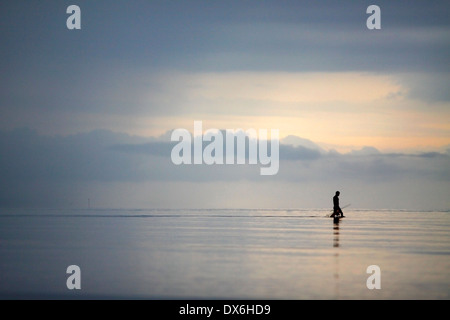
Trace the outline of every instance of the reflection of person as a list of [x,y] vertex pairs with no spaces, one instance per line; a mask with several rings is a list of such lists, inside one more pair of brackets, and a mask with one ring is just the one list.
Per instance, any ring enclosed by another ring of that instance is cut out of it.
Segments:
[[333,198],[333,214],[331,216],[333,217],[341,215],[341,217],[345,217],[344,216],[339,204],[339,198],[340,192],[338,191],[336,191],[336,193],[334,197]]

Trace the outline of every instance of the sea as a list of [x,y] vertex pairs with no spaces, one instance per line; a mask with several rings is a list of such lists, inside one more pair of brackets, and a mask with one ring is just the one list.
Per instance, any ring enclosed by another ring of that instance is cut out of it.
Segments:
[[450,296],[450,211],[367,210],[345,209],[345,216],[336,223],[329,216],[331,210],[268,209],[63,209],[0,209],[0,299],[116,299],[181,300],[185,299],[282,300],[375,300],[418,299],[447,300]]

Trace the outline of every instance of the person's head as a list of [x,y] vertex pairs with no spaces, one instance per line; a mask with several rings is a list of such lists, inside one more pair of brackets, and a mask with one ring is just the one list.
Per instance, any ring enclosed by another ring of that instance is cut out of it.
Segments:
[[340,194],[340,192],[338,191],[336,191],[336,195],[339,196]]

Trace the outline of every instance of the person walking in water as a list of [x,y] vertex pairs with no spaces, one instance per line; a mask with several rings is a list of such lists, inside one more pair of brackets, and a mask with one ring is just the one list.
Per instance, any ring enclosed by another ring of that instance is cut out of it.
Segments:
[[334,197],[333,198],[333,214],[331,216],[333,217],[341,215],[341,217],[345,217],[344,216],[339,204],[339,198],[340,192],[338,191],[336,191],[336,193]]

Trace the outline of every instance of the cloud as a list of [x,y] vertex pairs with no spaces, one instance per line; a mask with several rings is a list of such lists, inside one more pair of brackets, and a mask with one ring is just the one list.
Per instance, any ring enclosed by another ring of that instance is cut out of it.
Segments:
[[[42,136],[31,130],[22,129],[8,132],[0,132],[0,146],[2,153],[0,160],[1,188],[0,206],[9,206],[70,204],[74,202],[78,205],[90,197],[104,198],[105,203],[114,203],[119,206],[121,202],[129,204],[129,199],[140,199],[133,206],[143,205],[147,196],[155,200],[148,192],[158,189],[157,185],[173,186],[173,192],[179,193],[181,186],[189,185],[206,193],[212,198],[200,200],[198,193],[189,204],[195,208],[200,203],[214,203],[214,197],[222,199],[222,193],[212,193],[219,185],[223,188],[241,188],[248,185],[249,198],[255,199],[255,192],[261,192],[258,197],[268,199],[267,203],[276,204],[275,194],[289,203],[296,203],[296,197],[288,188],[300,189],[303,194],[300,198],[309,203],[305,198],[314,190],[324,190],[342,188],[355,194],[359,193],[357,186],[362,190],[370,188],[372,192],[384,193],[395,185],[406,193],[419,185],[427,186],[421,197],[429,196],[434,202],[422,200],[423,204],[445,207],[448,202],[442,195],[442,188],[450,184],[450,158],[447,153],[431,152],[412,154],[393,153],[389,154],[382,153],[371,147],[367,147],[347,153],[317,150],[302,146],[280,144],[280,170],[276,176],[259,176],[259,165],[174,165],[170,159],[170,152],[174,143],[157,138],[147,138],[101,130],[88,133],[66,136]],[[157,203],[173,206],[182,205],[171,194],[152,191],[159,196]],[[401,207],[403,203],[396,202],[390,197],[389,203]],[[189,197],[183,197],[183,204],[189,203]],[[273,191],[275,187],[286,191]],[[256,205],[249,202],[248,206]],[[130,194],[132,189],[136,194]]]
[[350,153],[350,154],[355,155],[377,155],[381,153],[376,149],[376,148],[368,146],[366,146],[359,150],[352,150]]
[[81,32],[70,32],[65,28],[66,4],[62,3],[17,1],[2,4],[0,36],[5,44],[0,52],[0,106],[2,113],[0,129],[9,129],[21,126],[33,127],[41,132],[66,134],[102,128],[143,135],[156,134],[199,118],[211,121],[217,127],[233,127],[238,124],[264,128],[274,124],[287,135],[309,136],[316,141],[338,144],[342,138],[354,139],[343,143],[361,145],[357,139],[372,139],[366,143],[383,149],[389,142],[406,145],[395,140],[399,135],[410,136],[420,127],[429,134],[419,144],[426,145],[436,140],[435,127],[440,126],[440,144],[449,131],[443,120],[448,114],[448,84],[449,78],[448,3],[443,1],[410,3],[403,1],[381,1],[383,28],[378,32],[370,32],[365,25],[367,3],[325,1],[227,1],[223,2],[197,1],[170,3],[162,1],[108,1],[80,1],[83,19]]
[[400,73],[397,77],[399,82],[406,88],[405,92],[408,98],[413,100],[417,100],[429,103],[436,103],[436,108],[449,109],[450,94],[448,90],[448,83],[450,83],[450,73],[442,71],[431,74],[425,73],[416,73],[412,72],[408,73]]
[[[239,167],[249,170],[250,165],[222,166],[196,165],[175,166],[170,159],[171,151],[178,141],[168,141],[169,132],[156,139],[156,137],[147,138],[104,130],[98,130],[87,133],[65,136],[49,136],[39,135],[36,131],[27,129],[19,129],[0,133],[0,146],[4,155],[0,160],[0,166],[3,178],[10,179],[27,180],[43,179],[68,181],[72,180],[127,181],[154,179],[177,179],[177,173],[182,177],[185,171],[199,176],[206,180],[223,179],[239,179],[243,171],[237,170],[238,175],[231,173]],[[279,151],[281,166],[288,163],[302,163],[313,166],[322,166],[322,170],[328,174],[334,171],[335,179],[347,176],[383,176],[388,177],[394,174],[401,174],[437,171],[444,174],[439,169],[447,169],[444,165],[449,159],[448,153],[434,152],[421,152],[413,154],[397,153],[383,153],[372,147],[368,146],[345,153],[340,153],[333,150],[326,151],[307,139],[292,136],[284,140],[302,142],[308,146],[281,143]],[[284,174],[279,174],[280,178],[296,177],[296,173],[288,171]],[[433,160],[437,167],[420,165]],[[226,153],[226,134],[222,131],[224,137],[223,154]],[[248,163],[248,149],[249,143],[246,139],[246,162]],[[209,175],[220,171],[229,172],[225,175]],[[251,169],[246,178],[252,179]],[[203,141],[203,148],[211,142]],[[281,168],[280,173],[286,171]],[[317,177],[323,176],[319,173]]]

